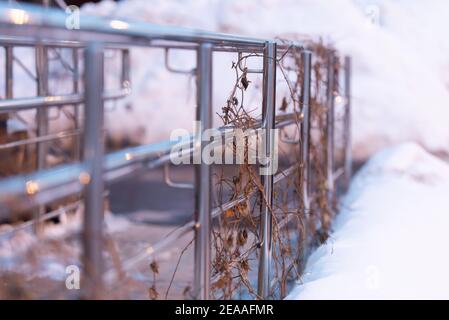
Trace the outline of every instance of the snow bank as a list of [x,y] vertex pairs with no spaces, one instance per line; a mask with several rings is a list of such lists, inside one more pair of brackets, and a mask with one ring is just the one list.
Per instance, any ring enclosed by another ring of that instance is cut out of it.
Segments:
[[[282,36],[292,38],[299,34],[305,34],[332,40],[340,51],[353,57],[354,70],[353,81],[353,148],[355,158],[364,159],[382,147],[410,140],[418,142],[428,150],[449,152],[449,142],[449,94],[448,90],[449,74],[449,42],[444,41],[449,24],[449,2],[442,0],[428,2],[416,0],[381,1],[345,0],[332,1],[318,0],[199,0],[195,1],[127,0],[116,3],[106,0],[98,4],[88,4],[82,9],[90,13],[136,19],[157,23],[187,26],[210,30],[264,37]],[[126,135],[141,142],[150,142],[166,137],[172,127],[190,128],[194,107],[192,82],[187,77],[167,74],[163,67],[162,55],[149,51],[135,51],[132,56],[134,92],[132,98],[134,111],[118,111],[108,116],[113,134]],[[216,111],[220,109],[231,85],[232,75],[229,71],[230,62],[221,57],[216,57],[216,71],[220,76],[215,78],[214,101]],[[377,3],[380,9],[380,26],[368,24],[365,15],[366,4]],[[194,60],[179,52],[173,52],[172,59],[177,66],[192,65]]]
[[371,159],[356,176],[342,205],[342,210],[333,226],[334,232],[326,244],[317,249],[311,256],[300,284],[290,294],[287,299],[449,299],[449,252],[446,247],[448,242],[449,210],[448,194],[449,186],[449,165],[432,156],[414,143],[407,143],[382,151]]

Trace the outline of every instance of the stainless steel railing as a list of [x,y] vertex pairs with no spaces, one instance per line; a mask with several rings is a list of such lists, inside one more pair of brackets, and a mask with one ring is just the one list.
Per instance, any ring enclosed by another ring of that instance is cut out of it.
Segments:
[[[168,141],[124,149],[108,154],[104,154],[104,104],[106,100],[123,98],[129,92],[130,68],[129,46],[141,46],[168,50],[181,48],[195,51],[197,55],[196,67],[193,71],[171,70],[166,53],[166,66],[169,71],[188,73],[194,72],[197,79],[197,120],[201,121],[204,130],[212,127],[212,62],[214,52],[255,53],[263,55],[262,119],[257,123],[259,127],[268,130],[287,125],[295,120],[294,115],[276,116],[276,59],[292,46],[302,51],[304,79],[301,88],[302,121],[301,126],[301,152],[304,165],[304,187],[302,198],[308,210],[310,187],[310,166],[309,162],[311,66],[312,52],[301,43],[288,43],[171,27],[114,19],[106,19],[80,14],[80,30],[69,30],[65,28],[66,15],[58,10],[26,5],[13,7],[0,3],[0,44],[6,51],[6,96],[0,103],[0,113],[31,109],[37,109],[37,136],[24,141],[17,141],[0,145],[0,150],[27,144],[37,144],[37,170],[30,174],[10,177],[0,180],[0,218],[7,218],[11,212],[39,208],[40,212],[33,224],[55,217],[56,212],[44,213],[41,205],[72,195],[82,193],[84,206],[83,247],[85,273],[88,287],[85,294],[92,298],[101,297],[102,282],[117,275],[111,270],[105,272],[102,259],[103,201],[107,183],[137,171],[155,168],[168,163],[172,142]],[[125,269],[130,269],[139,261],[161,251],[188,232],[195,231],[195,255],[194,296],[199,299],[210,299],[211,228],[213,219],[242,202],[250,195],[243,196],[214,208],[211,201],[211,167],[204,163],[195,166],[195,218],[140,254],[122,263]],[[263,188],[268,200],[262,207],[260,254],[258,277],[258,296],[265,298],[269,296],[272,277],[270,270],[272,254],[271,214],[269,210],[273,195],[273,185],[293,173],[298,163],[276,175],[263,177]],[[79,49],[84,51],[84,84],[75,76],[73,93],[66,95],[50,95],[48,89],[48,50],[55,47],[73,49],[74,74],[79,77]],[[36,49],[38,96],[18,99],[13,97],[12,47],[29,46]],[[46,142],[69,135],[81,135],[82,159],[75,163],[45,169]],[[335,181],[334,173],[341,168],[335,168],[333,152],[334,148],[334,101],[335,95],[333,51],[329,51],[329,58],[327,90],[328,111],[326,131],[328,138],[327,174],[329,187],[329,197],[333,197]],[[74,105],[76,110],[84,104],[84,123],[71,132],[48,134],[48,107]],[[104,48],[113,48],[122,52],[122,88],[114,92],[104,92]],[[344,142],[345,153],[343,170],[347,184],[351,173],[349,100],[350,96],[350,61],[347,57],[344,62],[345,70],[344,93],[345,97]],[[188,137],[189,156],[205,147],[194,137]],[[269,160],[272,155],[272,144],[266,144],[266,156]]]

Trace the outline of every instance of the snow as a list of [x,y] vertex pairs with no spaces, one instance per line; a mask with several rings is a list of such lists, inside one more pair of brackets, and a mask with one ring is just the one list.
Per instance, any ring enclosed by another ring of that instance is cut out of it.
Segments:
[[[341,0],[335,1],[313,0],[201,0],[195,1],[127,0],[116,3],[105,0],[98,4],[88,4],[82,8],[86,12],[113,17],[132,18],[162,24],[179,25],[217,31],[269,38],[277,37],[294,38],[305,34],[331,42],[344,54],[350,54],[353,59],[353,150],[355,159],[362,160],[384,147],[407,141],[416,141],[432,152],[449,153],[449,128],[446,124],[449,114],[449,71],[449,43],[443,40],[448,26],[449,3],[443,0],[432,1],[432,5],[420,0],[379,1]],[[120,108],[106,116],[111,132],[117,138],[126,136],[137,142],[150,142],[167,138],[172,128],[185,128],[190,130],[194,112],[193,83],[188,77],[170,74],[164,69],[162,53],[152,50],[135,49],[132,54],[132,69],[133,94],[131,99],[133,107],[132,111]],[[217,56],[215,65],[214,108],[219,111],[232,84],[229,57]],[[375,2],[380,8],[380,26],[368,24],[364,9]],[[177,66],[193,66],[194,59],[183,52],[175,51],[170,54]]]
[[430,154],[414,143],[406,143],[384,150],[375,155],[361,170],[352,181],[349,191],[342,203],[342,209],[333,226],[334,231],[327,243],[318,248],[311,256],[302,279],[287,299],[449,299],[449,293],[449,253],[447,249],[449,238],[447,231],[449,224],[449,205],[447,194],[449,187],[449,165]]
[[[43,224],[40,238],[37,236],[31,227],[21,229],[23,230],[13,231],[13,225],[4,224],[0,225],[0,265],[3,271],[7,270],[19,272],[26,274],[30,277],[44,277],[49,276],[56,279],[66,279],[65,267],[70,264],[78,263],[77,257],[79,256],[80,247],[80,243],[76,242],[74,244],[67,240],[71,235],[81,232],[82,224],[83,207],[79,206],[74,214],[66,214],[64,211],[60,216],[60,223],[55,224],[51,222],[47,222]],[[128,229],[133,224],[125,217],[115,215],[108,211],[105,212],[105,228],[110,233],[116,233]],[[35,263],[24,263],[32,261],[33,254],[38,255],[42,261],[37,265]]]

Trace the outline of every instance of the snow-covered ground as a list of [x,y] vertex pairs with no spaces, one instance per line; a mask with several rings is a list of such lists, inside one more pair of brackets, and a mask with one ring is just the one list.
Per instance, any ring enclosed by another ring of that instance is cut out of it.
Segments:
[[348,193],[342,204],[342,209],[333,226],[334,231],[328,241],[312,254],[308,262],[305,273],[298,285],[289,295],[288,299],[449,299],[449,253],[447,246],[449,239],[449,203],[448,199],[449,181],[449,165],[430,154],[414,143],[406,143],[385,150],[374,156],[355,177]]

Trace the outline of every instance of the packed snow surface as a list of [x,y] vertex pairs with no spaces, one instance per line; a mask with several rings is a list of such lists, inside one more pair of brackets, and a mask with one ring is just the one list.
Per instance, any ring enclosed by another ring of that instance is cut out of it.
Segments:
[[364,166],[354,179],[347,195],[342,204],[342,209],[333,226],[335,231],[327,242],[316,250],[309,259],[305,273],[297,287],[289,295],[288,299],[449,299],[449,251],[447,251],[449,218],[448,192],[449,188],[449,165],[436,158],[414,143],[405,143],[378,153]]

